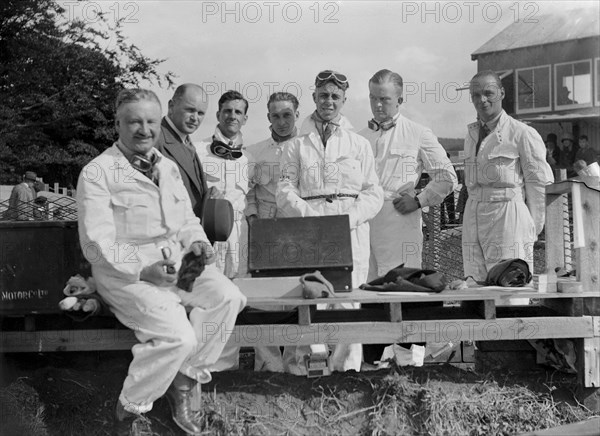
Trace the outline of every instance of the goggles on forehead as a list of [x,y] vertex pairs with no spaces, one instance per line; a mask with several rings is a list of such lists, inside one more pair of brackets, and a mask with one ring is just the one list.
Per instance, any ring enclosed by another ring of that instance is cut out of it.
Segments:
[[213,138],[213,141],[210,146],[210,149],[213,154],[224,159],[233,160],[241,158],[243,154],[240,148],[235,148],[223,142]]
[[321,71],[317,76],[315,80],[315,85],[318,87],[327,81],[332,80],[336,83],[342,85],[348,86],[348,80],[346,76],[340,73],[330,70]]

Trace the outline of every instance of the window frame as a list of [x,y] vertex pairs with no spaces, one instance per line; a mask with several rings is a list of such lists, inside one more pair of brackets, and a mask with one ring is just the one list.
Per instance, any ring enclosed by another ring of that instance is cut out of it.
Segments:
[[554,64],[554,105],[556,110],[590,107],[592,106],[595,99],[595,95],[590,95],[590,101],[586,103],[582,103],[561,105],[558,104],[558,76],[557,71],[558,67],[566,65],[573,65],[581,63],[586,63],[589,65],[590,77],[590,91],[594,94],[594,72],[591,58],[586,59],[582,59],[573,61],[558,63]]
[[[553,96],[552,95],[552,84],[553,80],[552,75],[552,64],[545,64],[530,67],[520,68],[515,70],[515,113],[520,114],[551,111],[552,109]],[[526,71],[544,68],[545,67],[548,71],[548,88],[549,102],[548,106],[541,107],[527,108],[519,108],[519,73],[522,71]]]

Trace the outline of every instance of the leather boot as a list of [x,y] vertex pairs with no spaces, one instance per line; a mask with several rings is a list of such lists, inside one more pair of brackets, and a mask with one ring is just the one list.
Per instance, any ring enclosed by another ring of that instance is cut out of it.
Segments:
[[117,402],[113,431],[113,435],[118,436],[143,436],[153,434],[149,420],[142,415],[140,415],[126,411],[120,401],[118,399]]
[[202,430],[200,408],[201,410],[201,385],[193,381],[186,386],[177,388],[172,384],[167,391],[165,395],[171,409],[173,421],[183,430],[187,433],[193,435],[200,435]]

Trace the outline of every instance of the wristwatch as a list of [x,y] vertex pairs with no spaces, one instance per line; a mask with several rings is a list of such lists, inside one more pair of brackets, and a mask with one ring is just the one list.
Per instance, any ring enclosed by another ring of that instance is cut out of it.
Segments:
[[414,198],[415,202],[416,201],[418,208],[418,209],[422,208],[421,204],[418,198],[419,197],[415,195]]

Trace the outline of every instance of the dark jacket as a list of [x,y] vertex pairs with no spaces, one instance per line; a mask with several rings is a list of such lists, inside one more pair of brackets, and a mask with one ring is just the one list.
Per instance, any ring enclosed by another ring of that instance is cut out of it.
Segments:
[[192,155],[184,143],[182,143],[177,133],[174,131],[164,117],[161,123],[161,132],[156,147],[163,155],[176,163],[180,171],[185,186],[191,199],[192,207],[196,216],[202,218],[202,213],[203,197],[208,191],[206,179],[200,160],[195,152]]

